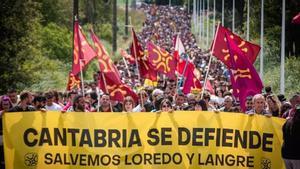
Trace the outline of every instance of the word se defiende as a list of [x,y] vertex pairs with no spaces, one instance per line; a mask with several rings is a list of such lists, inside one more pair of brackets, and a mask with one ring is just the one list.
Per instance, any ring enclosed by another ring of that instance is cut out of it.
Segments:
[[[260,133],[256,131],[243,131],[234,129],[220,128],[192,128],[178,127],[176,130],[177,135],[172,132],[172,128],[166,127],[164,128],[152,128],[147,131],[146,136],[147,134],[146,143],[150,146],[155,146],[160,145],[165,146],[172,145],[187,146],[185,145],[200,146],[233,147],[247,149],[261,149],[266,152],[273,152],[273,133]],[[120,148],[124,148],[138,146],[143,146],[142,143],[140,134],[138,129],[121,129],[123,130],[115,129],[90,129],[68,128],[43,128],[39,129],[29,128],[24,131],[23,138],[24,144],[30,147],[39,146],[62,146],[85,147],[97,147]],[[176,140],[171,138],[176,136]]]

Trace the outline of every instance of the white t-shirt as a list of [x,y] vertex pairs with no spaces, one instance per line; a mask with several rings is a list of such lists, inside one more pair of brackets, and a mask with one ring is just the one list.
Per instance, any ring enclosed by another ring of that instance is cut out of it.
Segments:
[[46,110],[55,111],[61,111],[62,109],[62,107],[56,103],[54,103],[50,106],[45,105],[47,106],[45,106]]

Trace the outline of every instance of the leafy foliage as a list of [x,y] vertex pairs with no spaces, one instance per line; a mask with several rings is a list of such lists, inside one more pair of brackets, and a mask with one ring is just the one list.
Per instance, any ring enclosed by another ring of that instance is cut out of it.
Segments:
[[58,26],[57,24],[53,23],[49,23],[47,26],[43,27],[41,31],[42,49],[43,56],[45,56],[49,58],[50,59],[57,59],[66,63],[71,61],[72,59],[72,34],[67,28]]

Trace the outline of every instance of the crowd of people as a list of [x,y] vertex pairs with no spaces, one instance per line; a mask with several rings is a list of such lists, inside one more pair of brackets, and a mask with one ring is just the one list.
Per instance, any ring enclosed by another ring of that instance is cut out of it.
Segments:
[[[213,91],[194,91],[186,95],[176,89],[177,85],[177,81],[172,79],[162,78],[158,79],[157,86],[142,86],[137,77],[136,68],[132,65],[124,66],[124,60],[119,61],[116,65],[120,72],[123,81],[133,88],[138,96],[139,100],[135,100],[130,96],[126,96],[123,102],[110,100],[109,93],[99,92],[96,81],[85,85],[84,96],[81,90],[65,92],[53,91],[33,93],[26,91],[20,93],[13,89],[0,97],[0,111],[1,115],[5,112],[41,111],[80,112],[172,112],[177,110],[190,111],[238,112],[250,114],[259,114],[284,118],[292,118],[296,113],[297,105],[300,105],[300,93],[295,93],[290,99],[286,99],[284,95],[278,95],[274,94],[271,87],[265,87],[263,94],[259,94],[247,97],[246,107],[246,111],[242,112],[238,100],[233,96],[230,83],[228,71],[224,65],[220,61],[213,59],[209,72],[208,80],[212,86]],[[202,75],[201,81],[204,82],[204,76],[208,70],[209,52],[201,50],[197,45],[196,39],[191,31],[191,17],[184,8],[173,6],[142,5],[141,9],[145,11],[146,19],[143,25],[142,32],[138,33],[138,37],[143,47],[149,39],[170,53],[174,52],[173,36],[179,35],[183,43],[186,52],[194,64],[200,71]]]

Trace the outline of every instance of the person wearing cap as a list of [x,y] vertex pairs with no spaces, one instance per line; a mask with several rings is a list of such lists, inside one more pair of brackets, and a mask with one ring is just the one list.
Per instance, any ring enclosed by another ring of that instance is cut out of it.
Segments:
[[295,107],[295,112],[294,116],[287,120],[284,124],[282,128],[283,138],[283,142],[281,152],[282,157],[284,161],[286,168],[287,169],[299,169],[300,167],[300,106]]

